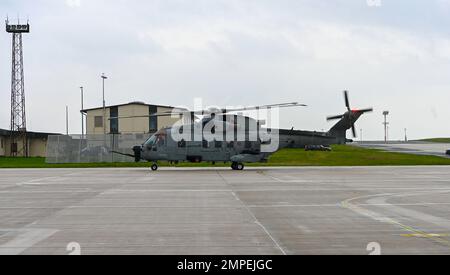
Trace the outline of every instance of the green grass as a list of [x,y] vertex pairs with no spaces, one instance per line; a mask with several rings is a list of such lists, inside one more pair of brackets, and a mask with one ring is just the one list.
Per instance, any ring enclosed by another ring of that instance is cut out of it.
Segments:
[[291,165],[294,166],[390,166],[413,165],[450,165],[450,159],[433,156],[418,155],[399,153],[387,152],[374,149],[368,149],[351,146],[333,146],[333,152],[313,152],[297,151],[294,149],[285,149],[272,156],[269,164],[276,163],[281,166]]
[[439,143],[450,143],[450,138],[432,138],[428,139],[419,140],[422,141],[428,142]]
[[[386,152],[373,149],[368,149],[351,146],[333,146],[333,152],[306,152],[300,149],[284,149],[271,156],[269,163],[264,163],[246,164],[249,166],[390,166],[413,165],[450,165],[450,159],[432,156],[426,156],[398,153]],[[149,163],[100,163],[78,164],[45,164],[45,158],[16,158],[0,157],[0,168],[80,168],[115,167],[149,167]],[[195,164],[189,163],[181,163],[176,167],[209,167],[213,165],[207,163]],[[169,166],[166,162],[161,162],[160,166]],[[227,167],[230,165],[221,163],[217,167],[225,166]]]

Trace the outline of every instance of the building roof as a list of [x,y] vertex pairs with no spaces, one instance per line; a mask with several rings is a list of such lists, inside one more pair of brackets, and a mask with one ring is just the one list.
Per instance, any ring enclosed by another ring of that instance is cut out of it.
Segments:
[[[48,138],[48,136],[53,135],[60,135],[62,134],[52,133],[34,132],[27,131],[27,136],[30,138]],[[9,130],[0,129],[0,136],[5,136],[7,137],[11,135],[11,131]]]
[[[163,105],[148,104],[138,101],[133,101],[135,102],[131,102],[122,104],[105,106],[105,108],[119,107],[124,106],[131,105],[135,105],[152,106],[161,107],[165,108],[169,108],[173,109],[176,107]],[[103,107],[94,107],[96,108],[92,108],[81,110],[83,113],[87,113],[89,111],[103,109]]]

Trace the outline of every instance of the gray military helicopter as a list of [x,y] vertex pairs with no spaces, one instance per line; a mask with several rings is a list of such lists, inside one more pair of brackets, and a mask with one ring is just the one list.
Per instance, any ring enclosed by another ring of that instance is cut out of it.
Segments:
[[343,94],[345,102],[346,112],[340,115],[332,116],[327,117],[327,121],[338,120],[329,130],[325,132],[301,130],[287,129],[279,129],[280,139],[280,143],[282,147],[297,148],[303,148],[311,146],[314,147],[321,147],[319,146],[329,147],[330,145],[351,143],[353,140],[347,138],[347,131],[350,130],[354,138],[357,138],[355,124],[363,114],[373,111],[373,108],[359,109],[350,107],[349,93],[345,90]]
[[[340,119],[328,132],[300,131],[264,128],[265,121],[257,120],[247,116],[231,114],[238,112],[249,111],[270,110],[274,108],[305,107],[306,105],[295,102],[234,109],[219,109],[215,108],[193,112],[185,109],[180,109],[171,112],[157,113],[149,116],[180,116],[185,123],[160,130],[153,135],[143,144],[133,148],[134,155],[112,151],[115,153],[132,157],[137,162],[143,160],[153,162],[151,169],[155,172],[158,168],[157,161],[168,161],[173,164],[187,161],[196,163],[203,162],[210,162],[214,164],[218,162],[231,163],[231,169],[236,170],[244,170],[244,163],[266,162],[269,156],[279,150],[287,147],[294,148],[304,148],[309,145],[322,145],[343,144],[353,141],[346,138],[346,132],[351,129],[354,137],[356,137],[355,123],[365,113],[372,112],[374,108],[360,109],[351,109],[349,99],[348,92],[344,90],[344,98],[347,111],[341,115],[327,117],[328,121]],[[109,119],[123,119],[141,117],[140,115],[130,117],[118,117]],[[203,116],[202,120],[197,116]],[[271,147],[274,143],[276,147]]]
[[[167,161],[171,163],[188,162],[198,163],[203,162],[210,162],[214,164],[218,162],[231,162],[232,170],[244,170],[244,163],[266,162],[269,156],[281,148],[276,143],[278,138],[276,130],[263,128],[267,121],[255,119],[241,114],[229,114],[238,112],[267,110],[269,112],[275,108],[306,107],[306,105],[294,102],[288,103],[230,109],[222,109],[214,108],[198,111],[191,111],[184,109],[178,109],[170,112],[158,113],[149,116],[164,116],[181,117],[183,122],[177,125],[159,130],[141,145],[133,147],[134,155],[113,151],[113,153],[129,156],[134,158],[136,162],[143,160],[152,162],[151,169],[155,172],[158,168],[157,161]],[[133,116],[129,117],[117,117],[109,119],[123,119],[134,118],[142,116]],[[204,116],[200,120],[199,116]]]

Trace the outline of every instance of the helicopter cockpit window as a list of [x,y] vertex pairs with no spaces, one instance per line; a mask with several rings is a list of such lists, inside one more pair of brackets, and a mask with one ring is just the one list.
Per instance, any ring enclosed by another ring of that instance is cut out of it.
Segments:
[[166,132],[161,130],[162,131],[159,131],[149,138],[144,144],[147,148],[150,148],[156,146],[154,145],[160,146],[165,145],[166,139]]
[[162,146],[166,144],[165,143],[166,139],[164,135],[160,135],[158,136],[157,137],[156,143],[158,146]]
[[167,138],[166,132],[163,130],[158,131],[155,135],[156,136],[156,140],[155,142],[157,146],[161,146],[165,145],[166,141],[166,136]]
[[156,135],[151,136],[144,144],[147,148],[148,148],[152,147],[155,143],[157,138]]

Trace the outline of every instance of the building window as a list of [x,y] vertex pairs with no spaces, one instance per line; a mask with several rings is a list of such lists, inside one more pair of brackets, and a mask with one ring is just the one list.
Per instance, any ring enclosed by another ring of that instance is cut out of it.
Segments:
[[[156,116],[150,116],[149,119],[149,131],[152,132],[158,131],[158,117]],[[157,113],[157,106],[149,106],[149,115],[153,115]]]
[[103,116],[95,116],[94,119],[94,127],[97,128],[103,128]]
[[0,138],[1,147],[3,150],[4,146],[4,143],[3,138]]
[[11,146],[11,153],[17,153],[18,151],[18,144],[16,143],[12,143]]
[[119,116],[118,112],[118,108],[117,106],[115,107],[111,107],[110,110],[110,132],[113,134],[118,134],[119,132],[119,121],[118,116]]

